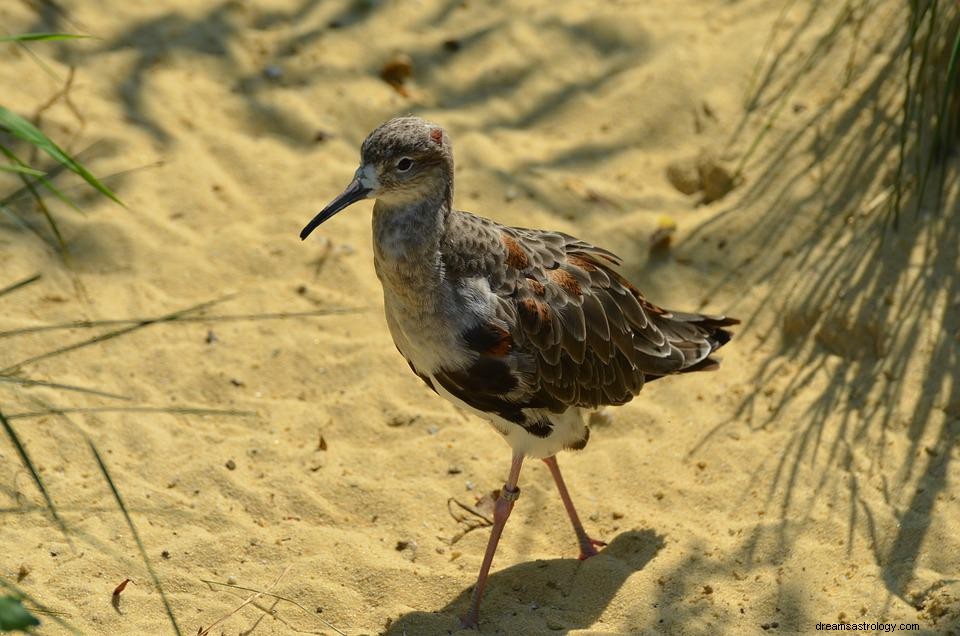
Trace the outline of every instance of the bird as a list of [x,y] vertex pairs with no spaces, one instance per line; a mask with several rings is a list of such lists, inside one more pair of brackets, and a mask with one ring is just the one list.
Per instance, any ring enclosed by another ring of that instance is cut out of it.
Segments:
[[361,162],[348,186],[301,229],[301,241],[343,209],[363,199],[375,199],[372,222],[375,271],[382,285],[385,317],[395,345],[413,372],[435,393],[488,421],[511,447],[512,459],[506,481],[495,502],[491,532],[467,613],[460,618],[462,627],[478,628],[480,605],[493,558],[506,523],[520,494],[519,473],[526,457],[545,461],[576,534],[582,560],[596,555],[604,543],[590,537],[580,521],[555,456],[563,450],[581,451],[590,439],[589,414],[596,409],[628,403],[648,382],[676,374],[717,369],[720,363],[710,355],[733,338],[727,328],[740,322],[730,317],[667,310],[651,302],[616,269],[622,260],[610,251],[561,232],[511,227],[454,207],[454,164],[451,138],[443,127],[415,116],[392,118],[370,132],[361,145]]

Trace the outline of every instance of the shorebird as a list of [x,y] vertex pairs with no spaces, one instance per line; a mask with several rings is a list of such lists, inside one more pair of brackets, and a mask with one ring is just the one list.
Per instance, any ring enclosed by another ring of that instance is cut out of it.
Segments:
[[513,449],[509,475],[495,504],[493,526],[467,614],[461,619],[464,627],[478,626],[479,607],[491,563],[506,522],[520,494],[517,480],[526,457],[542,459],[551,473],[578,539],[581,560],[595,555],[602,542],[592,539],[582,527],[555,457],[563,449],[582,450],[591,434],[583,415],[594,408],[628,403],[647,382],[669,375],[717,368],[718,362],[709,356],[733,336],[724,328],[739,322],[729,317],[670,311],[651,303],[615,269],[621,260],[609,251],[560,232],[510,227],[453,207],[454,167],[451,140],[444,128],[413,116],[391,119],[371,132],[361,146],[361,163],[349,185],[302,229],[301,239],[346,207],[363,199],[374,198],[373,217],[374,266],[383,288],[386,319],[396,346],[414,372],[430,389],[457,405],[488,420]]

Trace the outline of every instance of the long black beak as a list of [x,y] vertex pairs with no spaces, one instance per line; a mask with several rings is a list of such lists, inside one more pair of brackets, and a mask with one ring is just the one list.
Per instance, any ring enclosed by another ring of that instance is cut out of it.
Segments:
[[360,182],[359,178],[355,178],[347,187],[343,192],[332,201],[307,224],[300,233],[301,240],[306,239],[309,234],[321,224],[350,205],[367,197],[372,189],[366,187]]

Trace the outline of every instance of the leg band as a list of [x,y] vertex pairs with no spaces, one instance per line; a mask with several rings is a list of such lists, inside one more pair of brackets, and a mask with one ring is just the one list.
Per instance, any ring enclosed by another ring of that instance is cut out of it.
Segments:
[[517,501],[520,495],[520,488],[516,487],[511,490],[506,485],[501,489],[500,498],[504,500],[504,501],[513,502]]

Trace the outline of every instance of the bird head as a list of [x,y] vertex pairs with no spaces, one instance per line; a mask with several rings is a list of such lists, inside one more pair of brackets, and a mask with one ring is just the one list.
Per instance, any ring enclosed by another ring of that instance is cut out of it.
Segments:
[[452,198],[453,159],[449,138],[443,128],[415,116],[390,119],[370,133],[361,146],[361,163],[349,185],[305,226],[300,235],[303,240],[318,226],[353,203],[368,198],[374,198],[390,206],[401,206],[418,201],[433,200],[450,203]]

